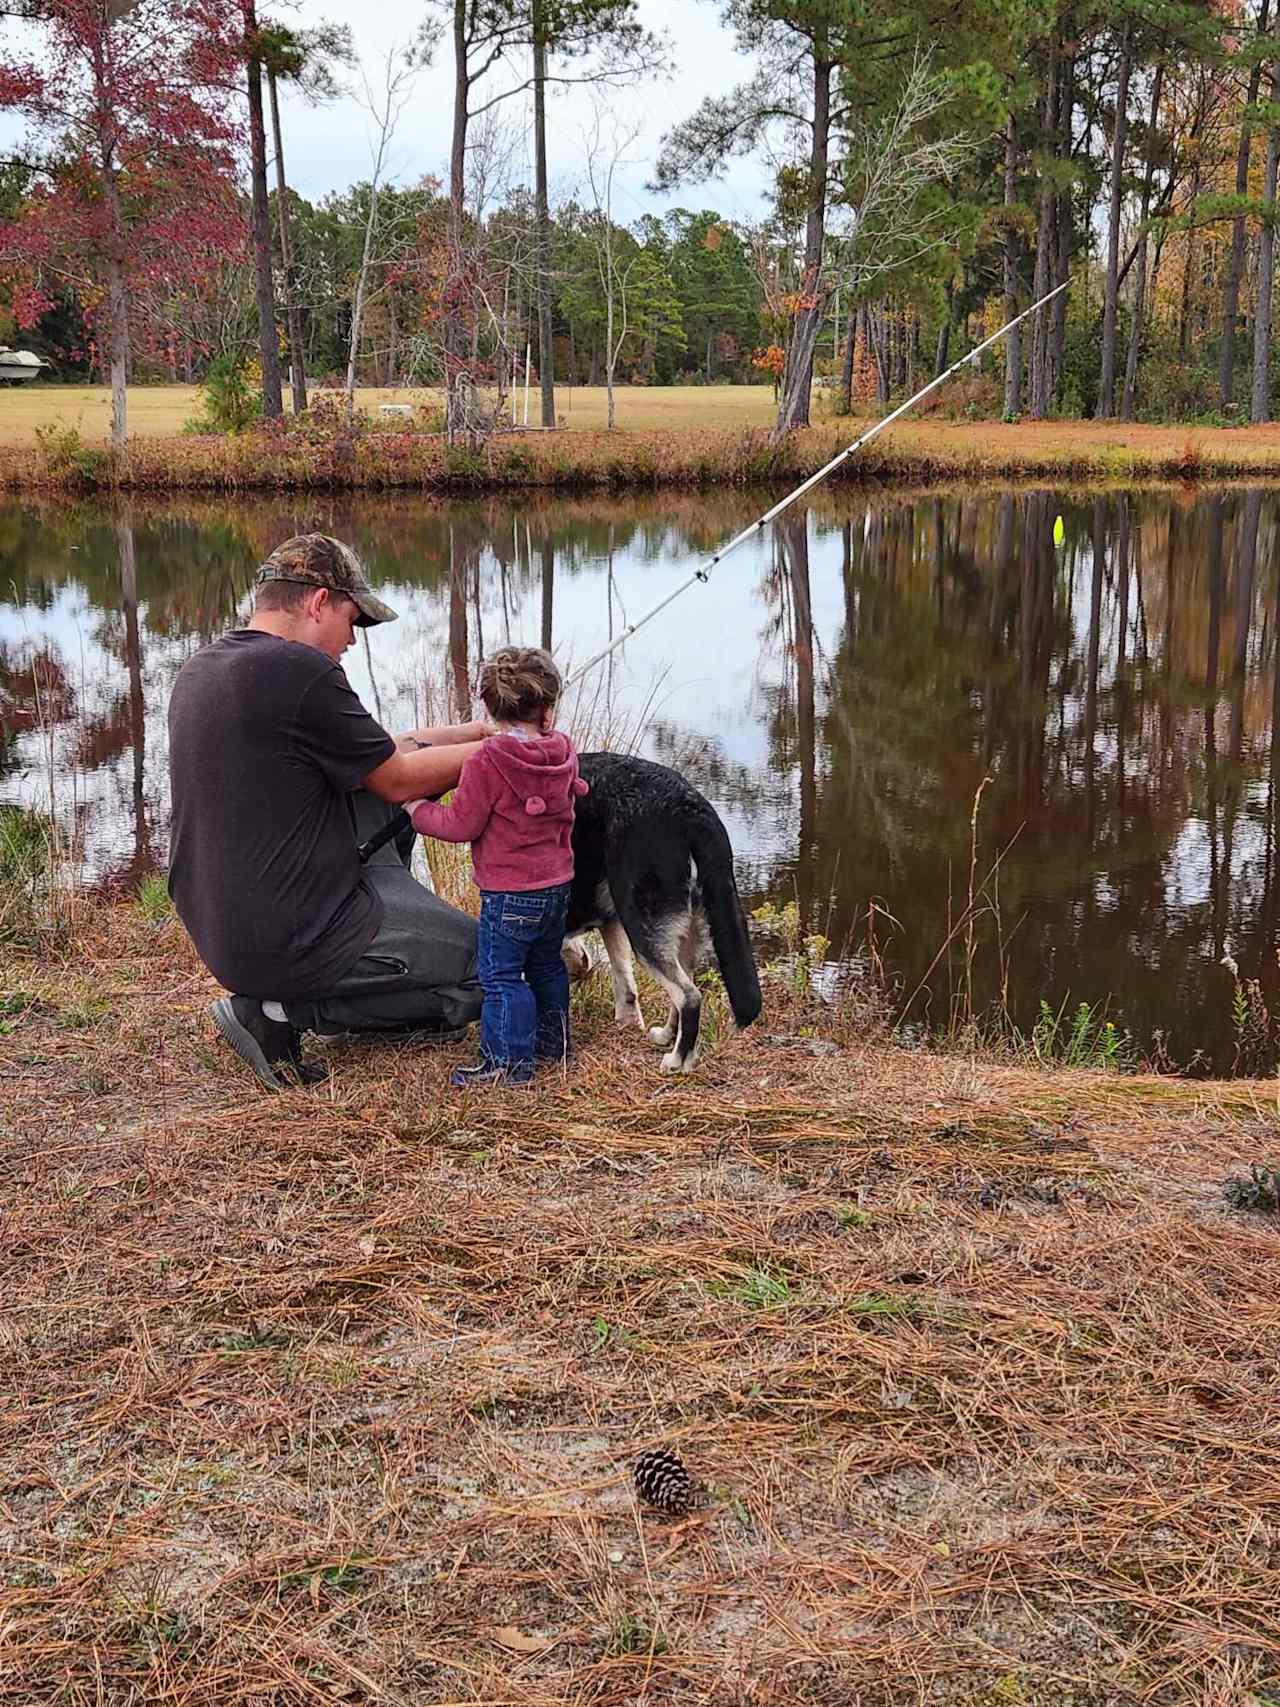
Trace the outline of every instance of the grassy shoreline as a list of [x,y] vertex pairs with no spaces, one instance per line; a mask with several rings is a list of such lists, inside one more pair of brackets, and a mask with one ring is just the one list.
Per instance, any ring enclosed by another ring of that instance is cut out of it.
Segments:
[[[0,1703],[162,1699],[179,1707],[312,1703],[706,1703],[710,1707],[1194,1704],[1240,1707],[1280,1696],[1280,1439],[1274,1426],[1280,1224],[1226,1205],[1223,1178],[1280,1158],[1280,1118],[1274,1082],[1196,1083],[901,1050],[851,1009],[825,1007],[767,968],[765,1017],[744,1036],[726,1035],[712,1000],[709,1053],[695,1078],[663,1080],[647,1042],[614,1029],[602,978],[575,992],[580,1060],[528,1093],[452,1097],[444,1080],[459,1052],[385,1043],[330,1047],[327,1086],[268,1099],[215,1040],[204,1011],[215,991],[178,926],[154,909],[80,901],[68,945],[43,955],[0,949],[0,1195],[4,1300],[0,1321]],[[636,1510],[627,1471],[638,1450],[674,1444],[712,1488],[708,1506],[679,1523]]]
[[[224,437],[160,435],[136,438],[118,465],[106,450],[69,437],[41,447],[10,445],[0,449],[0,491],[20,492],[104,490],[121,493],[400,490],[445,494],[519,491],[616,491],[794,483],[814,473],[872,422],[831,418],[774,446],[765,427],[714,428],[689,425],[619,432],[564,430],[501,435],[478,450],[448,446],[439,435],[366,422],[353,435],[326,425]],[[1129,425],[1115,422],[989,423],[925,419],[899,422],[836,471],[832,479],[849,483],[1005,480],[1105,483],[1280,478],[1280,424],[1241,428]]]

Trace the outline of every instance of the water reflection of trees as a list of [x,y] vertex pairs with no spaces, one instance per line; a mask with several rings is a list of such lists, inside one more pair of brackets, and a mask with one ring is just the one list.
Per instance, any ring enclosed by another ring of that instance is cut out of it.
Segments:
[[[1274,537],[1273,501],[1257,491],[1207,499],[1186,511],[1154,497],[1113,496],[1070,508],[1065,550],[1055,554],[1051,530],[1058,505],[1047,493],[920,504],[865,515],[842,546],[845,620],[825,673],[813,873],[794,872],[797,895],[835,896],[837,928],[851,928],[871,895],[883,896],[905,925],[900,951],[909,973],[922,971],[965,901],[972,803],[983,778],[980,866],[1006,848],[998,892],[1004,935],[1014,934],[1012,999],[1025,1018],[1042,996],[1104,997],[1164,1028],[1186,1055],[1209,1040],[1222,1048],[1228,993],[1215,964],[1228,944],[1251,970],[1273,975],[1276,921],[1274,587],[1258,622],[1259,533]],[[795,695],[794,729],[804,727],[804,648],[781,691]],[[998,966],[989,955],[985,995],[997,995]],[[784,542],[792,557],[793,621],[799,550]],[[790,762],[788,742],[777,738],[775,762]],[[1203,833],[1207,870],[1193,843]]]
[[[806,924],[851,930],[875,895],[903,922],[897,952],[907,977],[923,969],[955,917],[968,876],[971,807],[983,777],[979,868],[1005,849],[998,900],[1015,976],[1011,994],[1025,1016],[1041,995],[1112,999],[1167,1030],[1183,1053],[1223,1038],[1230,992],[1215,962],[1230,948],[1246,971],[1274,975],[1280,892],[1277,868],[1277,503],[1269,491],[1265,492],[829,494],[780,520],[758,590],[759,655],[746,718],[764,737],[766,766],[731,760],[710,730],[653,722],[647,750],[680,765],[769,851],[762,886],[799,902]],[[75,735],[69,763],[110,774],[130,836],[112,855],[127,876],[163,847],[163,710],[172,673],[195,645],[228,627],[244,607],[255,565],[287,534],[318,529],[352,540],[378,582],[405,589],[422,648],[361,652],[387,714],[466,715],[479,658],[513,637],[560,643],[567,584],[596,577],[609,635],[645,607],[645,566],[683,564],[720,544],[759,508],[750,494],[468,501],[301,494],[247,504],[206,500],[135,506],[127,523],[102,506],[37,504],[0,507],[1,587],[34,624],[35,642],[0,649],[0,720],[8,762],[31,736],[34,654],[43,650],[62,689],[47,704]],[[39,618],[67,601],[90,612],[95,643],[119,670],[86,692],[68,659],[39,637]],[[1062,511],[1067,537],[1055,550],[1052,521]]]

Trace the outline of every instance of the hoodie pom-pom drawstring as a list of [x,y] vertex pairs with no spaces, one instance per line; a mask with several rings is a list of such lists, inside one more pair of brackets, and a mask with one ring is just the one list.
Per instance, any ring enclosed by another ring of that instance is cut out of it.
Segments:
[[546,803],[544,798],[538,795],[530,795],[525,802],[525,813],[531,816],[546,814]]

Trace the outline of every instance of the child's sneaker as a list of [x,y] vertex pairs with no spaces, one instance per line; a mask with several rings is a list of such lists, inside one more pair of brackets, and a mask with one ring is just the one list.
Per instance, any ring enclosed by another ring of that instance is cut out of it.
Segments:
[[450,1076],[450,1087],[461,1089],[529,1086],[533,1081],[533,1070],[531,1065],[510,1067],[494,1062],[482,1061],[474,1066],[455,1069]]

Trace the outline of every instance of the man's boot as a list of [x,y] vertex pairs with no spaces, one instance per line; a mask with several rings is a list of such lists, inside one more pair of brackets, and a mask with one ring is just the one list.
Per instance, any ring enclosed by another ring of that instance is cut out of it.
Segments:
[[317,1063],[305,1063],[302,1058],[301,1035],[292,1025],[267,1017],[259,1000],[239,995],[219,999],[211,1006],[211,1015],[220,1033],[266,1088],[277,1091],[288,1088],[291,1081],[304,1086],[316,1084],[327,1077],[327,1068]]

